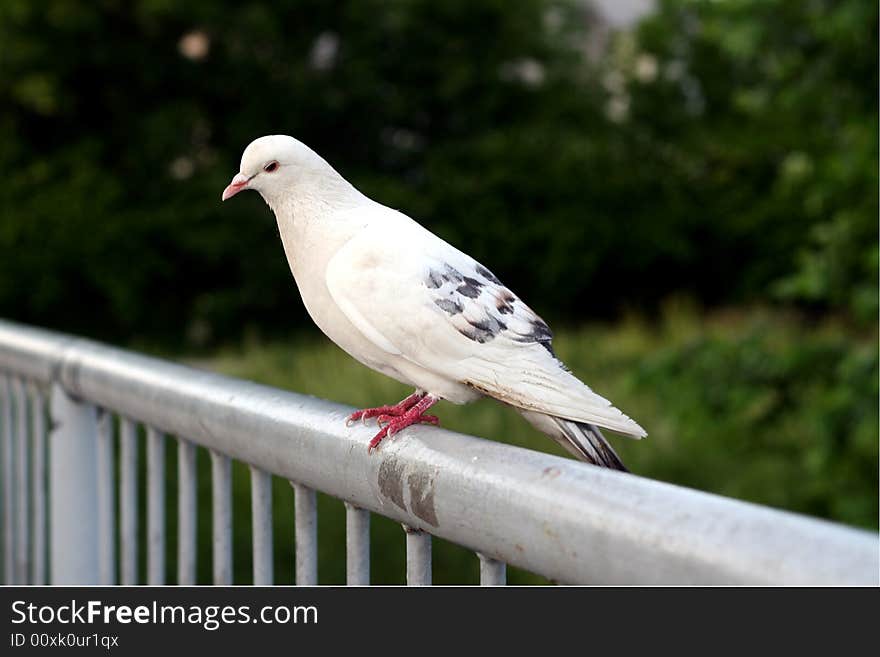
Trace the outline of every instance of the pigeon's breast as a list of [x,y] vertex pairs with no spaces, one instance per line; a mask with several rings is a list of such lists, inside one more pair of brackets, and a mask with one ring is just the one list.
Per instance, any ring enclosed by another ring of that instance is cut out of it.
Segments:
[[359,331],[345,315],[331,297],[322,276],[317,284],[297,277],[297,283],[306,309],[315,324],[336,344],[359,362],[409,385],[416,385],[405,377],[392,365],[396,357],[376,345]]
[[350,355],[360,362],[389,376],[402,380],[397,372],[386,362],[389,355],[366,338],[351,322],[340,309],[333,299],[326,285],[326,262],[315,262],[318,252],[298,249],[293,258],[288,256],[292,272],[305,307],[312,320],[324,334]]
[[313,220],[302,226],[293,221],[279,221],[279,227],[286,256],[304,305],[310,317],[325,335],[356,360],[369,367],[408,385],[417,385],[395,368],[390,355],[364,336],[349,320],[332,298],[326,283],[327,264],[350,236],[325,230],[314,230],[321,222]]
[[[457,404],[468,403],[482,396],[480,392],[471,387],[429,371],[398,354],[383,348],[363,334],[347,317],[333,298],[326,284],[326,263],[313,262],[312,254],[302,254],[291,267],[304,304],[314,323],[335,343],[356,360],[370,368],[405,384],[428,391],[432,394]],[[320,268],[321,275],[305,275],[301,268],[310,265]]]
[[[359,282],[363,284],[372,278],[363,274],[382,266],[384,242],[379,250],[358,248],[351,253],[345,250],[357,237],[362,236],[365,226],[363,221],[345,221],[343,217],[313,212],[308,221],[298,222],[297,212],[287,214],[288,222],[276,213],[286,255],[306,310],[316,325],[337,345],[359,362],[394,379],[456,403],[466,403],[482,396],[478,391],[443,373],[429,370],[403,355],[400,349],[371,322],[366,320],[352,304],[348,294],[334,294],[328,282],[328,267],[333,270],[335,292],[341,266],[343,275],[341,285],[347,293]],[[384,314],[408,314],[397,307],[372,309]],[[405,308],[407,304],[394,296]]]

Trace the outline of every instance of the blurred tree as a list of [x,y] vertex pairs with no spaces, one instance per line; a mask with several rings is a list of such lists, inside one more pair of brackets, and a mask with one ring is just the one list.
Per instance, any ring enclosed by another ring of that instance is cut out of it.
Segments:
[[[0,193],[0,306],[5,316],[107,336],[179,336],[185,331],[197,341],[234,334],[250,325],[280,329],[291,325],[301,313],[271,219],[255,198],[220,208],[218,193],[236,168],[242,147],[261,134],[284,132],[301,137],[369,192],[450,232],[477,219],[502,236],[510,220],[491,180],[512,175],[528,182],[535,170],[515,170],[519,141],[540,135],[546,107],[556,98],[576,111],[587,95],[564,100],[577,62],[565,33],[579,30],[588,17],[566,4],[529,0],[512,6],[505,2],[364,1],[333,4],[318,0],[212,3],[56,1],[38,4],[13,0],[0,6],[0,104],[0,161],[6,174]],[[541,28],[550,9],[557,12],[553,38]],[[529,235],[521,235],[510,248],[521,251]],[[472,193],[485,199],[469,208],[466,200]]]
[[262,134],[281,132],[301,137],[367,193],[408,213],[483,261],[542,312],[576,318],[608,315],[624,304],[650,304],[675,290],[688,290],[711,302],[765,297],[776,280],[778,293],[830,307],[876,308],[877,106],[875,3],[810,1],[664,2],[634,37],[621,39],[608,62],[587,62],[585,44],[596,18],[582,3],[564,0],[451,0],[227,2],[8,0],[0,4],[0,167],[0,315],[116,339],[142,337],[205,344],[247,331],[285,332],[303,316],[269,215],[254,195],[220,207],[219,196],[248,141]]
[[877,318],[878,240],[877,3],[860,0],[739,0],[727,2],[663,1],[656,16],[642,23],[634,44],[626,42],[617,52],[618,65],[629,75],[625,93],[630,109],[623,129],[645,148],[644,157],[653,174],[663,178],[669,196],[688,199],[687,204],[666,204],[674,216],[686,211],[691,217],[663,223],[682,226],[685,247],[709,252],[714,262],[699,271],[700,285],[710,297],[713,290],[755,297],[777,279],[774,291],[782,298],[803,300],[853,312],[863,320]]

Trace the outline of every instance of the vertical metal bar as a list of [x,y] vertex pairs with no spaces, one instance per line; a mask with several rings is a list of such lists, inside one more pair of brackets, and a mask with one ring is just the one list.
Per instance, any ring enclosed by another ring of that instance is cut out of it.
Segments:
[[111,412],[104,410],[98,412],[97,429],[97,446],[98,450],[97,463],[98,507],[97,506],[99,542],[99,583],[103,585],[113,585],[117,583],[116,558],[116,512],[115,453],[114,418]]
[[50,410],[52,419],[49,456],[50,460],[50,579],[52,584],[95,584],[99,578],[97,509],[98,499],[97,470],[97,427],[96,412],[93,406],[72,400],[58,384],[52,386]]
[[348,585],[369,585],[370,581],[370,512],[345,502],[346,512],[346,572]]
[[29,385],[32,414],[31,420],[32,430],[32,470],[31,477],[32,489],[31,493],[33,506],[32,551],[32,584],[41,585],[46,584],[46,466],[45,459],[46,455],[45,436],[45,397],[41,389],[35,385]]
[[160,585],[165,583],[165,436],[159,431],[152,427],[147,427],[147,452],[148,462],[147,466],[148,490],[148,514],[147,535],[148,539],[147,582],[152,585]]
[[227,585],[232,583],[232,528],[231,483],[231,460],[223,454],[211,451],[211,458],[213,506],[212,510],[213,526],[213,574],[214,584],[221,585]]
[[137,426],[131,419],[120,418],[120,507],[121,551],[121,584],[126,585],[138,584],[138,548],[137,544],[138,532],[138,508],[137,485],[138,453]]
[[316,585],[318,580],[317,567],[317,504],[315,491],[299,484],[291,482],[295,493],[295,531],[296,585]]
[[178,567],[177,580],[178,584],[187,585],[195,584],[196,571],[197,493],[196,446],[182,438],[178,443]]
[[29,443],[27,397],[24,383],[18,379],[13,379],[13,394],[15,402],[16,448],[16,481],[17,487],[16,496],[16,532],[17,542],[15,550],[15,581],[19,584],[27,584],[28,580],[30,553],[29,538],[30,511],[29,506]]
[[2,480],[3,496],[3,524],[4,584],[14,584],[15,544],[14,513],[14,430],[12,420],[12,402],[10,385],[7,377],[3,376],[0,380],[0,401],[2,401],[2,417],[3,429],[2,458],[3,476]]
[[249,469],[251,473],[251,491],[253,546],[253,584],[258,585],[271,585],[273,581],[273,544],[271,475],[253,466]]
[[483,586],[501,586],[506,585],[506,565],[505,563],[484,555],[481,553],[477,553],[480,563],[480,584]]
[[407,577],[407,584],[411,586],[417,586],[432,585],[432,548],[431,535],[418,529],[403,525],[406,533]]

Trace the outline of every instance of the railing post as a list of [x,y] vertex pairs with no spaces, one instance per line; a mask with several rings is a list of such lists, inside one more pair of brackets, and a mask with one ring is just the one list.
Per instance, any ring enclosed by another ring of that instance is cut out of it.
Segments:
[[271,475],[257,468],[251,467],[251,485],[253,552],[253,585],[271,585],[273,581],[273,536],[272,513],[272,480]]
[[480,565],[480,584],[484,586],[502,586],[506,584],[506,563],[496,560],[481,553],[478,554]]
[[178,444],[178,570],[177,583],[181,585],[194,585],[196,581],[197,537],[197,454],[195,445],[187,440],[179,439]]
[[148,583],[152,585],[165,584],[165,436],[151,425],[147,429],[148,469],[147,477],[148,481],[148,526],[147,530],[148,570]]
[[316,585],[318,581],[317,516],[317,504],[315,491],[303,485],[290,482],[295,492],[294,504],[295,524],[295,576],[297,585]]
[[16,433],[17,446],[16,451],[16,519],[15,528],[17,542],[15,552],[15,583],[20,584],[29,584],[30,560],[30,539],[29,460],[30,449],[29,440],[29,419],[27,394],[24,382],[19,379],[14,379],[12,391],[15,403]]
[[31,475],[33,511],[32,526],[33,533],[31,545],[32,549],[32,584],[43,586],[46,582],[46,498],[47,482],[46,478],[45,419],[45,396],[42,390],[35,384],[30,384],[29,390],[32,400],[32,414],[31,421],[33,433],[32,438],[32,457],[31,461],[32,471]]
[[369,585],[370,581],[370,513],[348,502],[345,502],[346,516],[346,536],[347,544],[346,555],[347,567],[347,585]]
[[407,561],[406,568],[407,586],[428,586],[432,584],[432,539],[431,535],[419,529],[403,524],[406,536],[406,557]]
[[4,573],[3,584],[15,584],[15,529],[14,525],[15,515],[15,478],[14,457],[14,428],[12,420],[12,397],[10,384],[8,378],[0,375],[0,421],[2,421],[2,468]]
[[53,384],[51,394],[52,429],[50,435],[50,448],[51,584],[96,584],[99,578],[97,509],[98,499],[96,464],[97,460],[97,420],[94,406],[74,400],[57,384]]
[[105,409],[98,411],[98,459],[97,464],[98,478],[98,506],[97,510],[99,533],[99,565],[100,571],[99,584],[104,585],[113,585],[117,583],[117,568],[116,491],[116,456],[114,425],[114,418],[111,412]]
[[232,477],[231,460],[226,455],[213,451],[210,454],[211,460],[213,505],[212,503],[213,567],[213,584],[218,585],[231,585],[233,577],[232,517]]
[[120,472],[119,491],[120,513],[120,561],[121,583],[125,585],[133,585],[138,584],[139,563],[138,558],[138,440],[137,426],[133,420],[125,417],[120,417]]

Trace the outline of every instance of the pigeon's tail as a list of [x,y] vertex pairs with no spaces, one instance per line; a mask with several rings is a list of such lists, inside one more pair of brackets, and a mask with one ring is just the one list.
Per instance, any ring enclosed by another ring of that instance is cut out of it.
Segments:
[[629,472],[596,425],[587,423],[577,422],[533,411],[517,409],[532,425],[555,440],[563,447],[580,460],[600,466],[625,472]]

